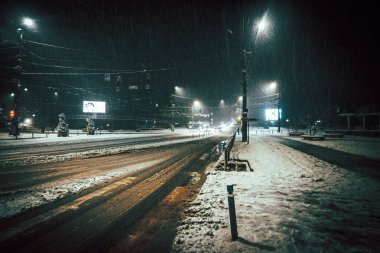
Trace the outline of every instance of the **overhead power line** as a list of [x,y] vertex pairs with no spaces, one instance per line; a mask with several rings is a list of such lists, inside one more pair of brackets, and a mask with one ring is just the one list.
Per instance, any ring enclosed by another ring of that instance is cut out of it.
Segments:
[[82,52],[89,53],[89,52],[77,49],[66,47],[60,46],[44,43],[34,41],[26,40],[24,41],[28,43],[34,44],[50,47],[61,49],[72,51],[78,52]]
[[91,75],[103,75],[107,73],[114,74],[132,74],[139,73],[150,72],[169,71],[177,69],[175,68],[159,68],[159,69],[139,70],[131,71],[133,70],[123,70],[119,71],[115,70],[116,71],[96,72],[69,72],[24,72],[21,74],[26,75],[53,75],[60,76],[58,75],[67,76],[72,76]]
[[[131,72],[135,73],[137,71],[135,70],[131,70],[113,69],[104,69],[92,68],[78,67],[74,67],[58,65],[50,65],[37,63],[31,62],[23,61],[23,63],[37,66],[48,67],[56,68],[69,69],[83,70],[94,71],[103,71],[100,73],[120,73]],[[142,72],[147,71],[145,70],[139,70]],[[165,69],[160,69],[163,70]],[[151,71],[150,69],[149,71]]]

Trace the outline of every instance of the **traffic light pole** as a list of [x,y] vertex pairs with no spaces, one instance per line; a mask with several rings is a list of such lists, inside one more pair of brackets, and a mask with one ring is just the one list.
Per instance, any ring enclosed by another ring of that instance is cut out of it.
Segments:
[[242,75],[242,99],[243,97],[242,106],[242,119],[241,117],[242,123],[242,129],[241,127],[242,135],[242,142],[247,142],[248,138],[248,118],[247,97],[248,76],[247,71],[247,55],[251,53],[244,50],[242,52],[242,71],[241,69]]

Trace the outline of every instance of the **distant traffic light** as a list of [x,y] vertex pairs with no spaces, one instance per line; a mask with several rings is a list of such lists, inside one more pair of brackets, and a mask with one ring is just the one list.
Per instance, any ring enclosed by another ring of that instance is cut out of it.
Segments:
[[146,75],[146,80],[145,89],[150,89],[150,75],[148,72]]
[[121,81],[122,80],[120,75],[118,77],[117,75],[116,87],[115,89],[117,93],[118,92],[120,91],[120,87]]
[[9,110],[9,116],[10,118],[14,118],[16,115],[16,111],[15,110],[11,110],[10,112]]

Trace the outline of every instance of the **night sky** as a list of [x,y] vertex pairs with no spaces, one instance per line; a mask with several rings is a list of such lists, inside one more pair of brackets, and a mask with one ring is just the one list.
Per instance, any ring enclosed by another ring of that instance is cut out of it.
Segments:
[[[11,56],[17,55],[18,49],[12,49],[17,43],[16,30],[23,16],[34,18],[39,26],[35,31],[25,31],[25,40],[47,44],[51,46],[25,42],[22,83],[31,91],[27,101],[32,109],[42,111],[41,106],[52,105],[56,110],[74,114],[80,111],[79,105],[83,99],[107,100],[115,110],[148,111],[157,104],[163,108],[170,104],[169,97],[175,85],[183,87],[188,97],[201,99],[210,107],[216,106],[221,99],[231,106],[241,94],[241,50],[252,50],[248,63],[249,84],[248,89],[248,100],[249,116],[255,116],[265,106],[272,106],[255,97],[264,95],[266,84],[276,80],[280,87],[280,103],[286,118],[299,119],[308,117],[314,120],[335,117],[337,112],[379,111],[379,40],[376,35],[379,29],[374,1],[244,1],[240,0],[200,1],[150,1],[74,0],[70,1],[46,0],[1,1],[0,18],[1,46],[0,50],[1,92],[3,109],[7,107],[6,95],[16,86],[10,80],[14,78],[14,71],[8,67],[17,66],[17,61]],[[254,40],[253,26],[266,13],[270,24],[269,29]],[[135,94],[127,89],[129,85],[146,85],[146,73],[150,74],[150,89],[143,94]],[[61,103],[50,95],[55,91],[59,92]],[[104,81],[104,73],[112,73],[110,82]],[[117,92],[117,76],[122,76]],[[144,96],[143,100],[136,102],[137,96]],[[45,73],[42,75],[33,75],[29,73]],[[61,73],[72,73],[69,75],[57,75]]]

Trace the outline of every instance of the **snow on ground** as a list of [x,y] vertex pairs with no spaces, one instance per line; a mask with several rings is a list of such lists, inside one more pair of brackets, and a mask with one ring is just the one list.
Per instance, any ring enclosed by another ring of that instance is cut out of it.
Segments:
[[[283,145],[264,135],[251,135],[249,145],[236,140],[233,151],[241,159],[248,159],[255,172],[238,172],[210,171],[206,180],[198,196],[185,212],[173,244],[172,252],[339,252],[379,252],[380,248],[377,242],[380,238],[380,185],[377,180],[333,165]],[[226,185],[236,184],[234,189],[239,239],[231,242]],[[359,146],[353,143],[354,152],[359,154]],[[343,145],[331,145],[331,147],[342,147]]]
[[58,183],[55,181],[53,185],[51,182],[33,187],[25,188],[15,191],[2,192],[0,200],[0,218],[10,217],[24,210],[39,206],[71,194],[74,194],[91,187],[97,184],[106,182],[111,179],[127,175],[144,168],[163,162],[166,158],[158,159],[157,160],[138,164],[121,169],[116,169],[104,172],[101,171],[97,174],[90,177],[84,175],[83,177],[72,179],[72,177]]
[[299,137],[289,137],[287,138],[315,145],[321,146],[338,150],[349,153],[365,156],[371,158],[380,160],[380,138],[373,137],[357,136],[353,136],[347,135],[342,138],[327,138],[323,141],[310,141],[304,140]]
[[11,136],[7,133],[0,133],[0,146],[7,146],[30,145],[30,144],[37,145],[49,145],[49,143],[57,143],[68,144],[88,142],[105,140],[116,139],[146,137],[147,135],[151,136],[174,135],[179,135],[188,134],[196,131],[191,131],[188,129],[179,128],[172,132],[169,130],[149,130],[140,132],[132,131],[121,131],[107,132],[109,131],[98,132],[94,135],[88,135],[80,130],[74,129],[70,129],[69,132],[70,133],[68,137],[58,137],[56,133],[32,133],[27,133],[21,132],[16,141],[15,136]]
[[[75,152],[62,155],[46,155],[29,157],[21,160],[11,161],[4,165],[11,166],[15,166],[63,161],[67,159],[77,158],[81,158],[122,153],[130,150],[134,150],[157,147],[179,143],[187,142],[209,137],[203,131],[183,129],[176,129],[175,133],[168,130],[154,131],[142,133],[119,133],[115,134],[90,136],[84,135],[75,135],[71,134],[70,137],[57,137],[55,133],[46,138],[21,138],[17,140],[11,140],[6,136],[0,136],[0,147],[4,148],[15,143],[19,145],[36,144],[44,145],[55,142],[62,142],[69,144],[105,139],[116,138],[136,138],[144,136],[148,134],[157,136],[162,135],[179,135],[189,137],[184,139],[155,142],[147,144],[130,144],[117,147],[104,148],[81,152]],[[96,175],[89,177],[83,176],[83,178],[69,179],[53,184],[47,183],[40,185],[8,192],[0,192],[0,218],[10,217],[26,209],[36,207],[92,187],[97,184],[105,182],[110,179],[127,175],[135,171],[163,161],[158,159],[157,160],[136,165],[121,169],[116,169],[112,171],[100,172]]]

